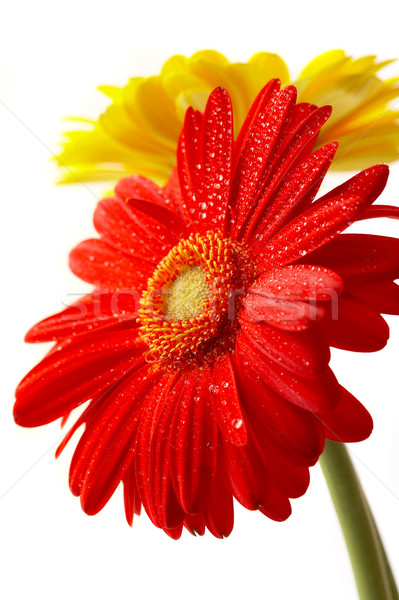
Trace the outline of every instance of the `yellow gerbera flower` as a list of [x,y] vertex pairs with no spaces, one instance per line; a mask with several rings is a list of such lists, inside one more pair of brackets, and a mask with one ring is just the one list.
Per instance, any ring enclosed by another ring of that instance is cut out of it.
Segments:
[[[189,105],[203,111],[210,91],[220,85],[227,88],[232,98],[236,132],[240,129],[245,115],[259,90],[270,78],[280,78],[283,85],[289,83],[290,77],[286,64],[278,55],[265,52],[256,53],[247,63],[230,63],[221,53],[207,50],[195,53],[190,59],[180,55],[172,56],[164,65],[159,75],[150,77],[133,77],[124,88],[103,86],[98,89],[110,97],[112,102],[97,121],[75,119],[89,127],[85,130],[79,129],[68,133],[58,160],[63,169],[62,182],[117,179],[127,174],[136,173],[150,177],[161,183],[165,182],[175,162],[177,139],[181,129],[185,112]],[[347,56],[343,50],[332,50],[317,57],[307,65],[294,83],[298,89],[299,101],[308,102],[318,105],[329,104],[333,105],[333,113],[318,140],[318,147],[334,139],[341,142],[333,166],[337,170],[348,170],[366,167],[375,162],[389,162],[399,157],[399,111],[394,110],[395,101],[399,98],[399,78],[383,80],[376,73],[391,61],[377,62],[375,56],[368,56],[357,59]]]

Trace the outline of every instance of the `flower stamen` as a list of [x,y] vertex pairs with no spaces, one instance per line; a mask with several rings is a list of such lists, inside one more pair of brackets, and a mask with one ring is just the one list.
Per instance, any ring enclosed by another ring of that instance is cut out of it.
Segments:
[[232,349],[235,335],[237,307],[240,301],[239,297],[254,280],[254,271],[246,266],[250,263],[242,245],[227,238],[223,238],[220,233],[210,231],[203,235],[196,233],[176,245],[160,263],[148,283],[147,289],[143,294],[139,312],[140,334],[149,347],[147,360],[161,364],[169,370],[182,367],[182,363],[189,365],[203,365],[215,360],[218,353]]
[[205,270],[199,266],[190,266],[188,267],[182,267],[175,280],[171,281],[170,285],[164,288],[165,297],[164,300],[164,312],[166,320],[178,321],[191,319],[198,315],[201,311],[206,301],[209,297],[210,290],[207,282]]

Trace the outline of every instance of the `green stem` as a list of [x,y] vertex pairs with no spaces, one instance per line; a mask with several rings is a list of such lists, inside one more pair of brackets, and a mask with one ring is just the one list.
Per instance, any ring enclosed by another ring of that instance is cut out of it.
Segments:
[[359,595],[360,600],[399,600],[399,596],[390,565],[372,514],[345,445],[327,440],[325,450],[320,458],[320,462],[343,533],[350,557]]
[[381,538],[371,511],[366,498],[363,493],[364,501],[368,509],[370,518],[373,524],[376,536],[377,536],[381,551],[389,583],[392,599],[393,600],[399,600],[399,594],[391,567]]

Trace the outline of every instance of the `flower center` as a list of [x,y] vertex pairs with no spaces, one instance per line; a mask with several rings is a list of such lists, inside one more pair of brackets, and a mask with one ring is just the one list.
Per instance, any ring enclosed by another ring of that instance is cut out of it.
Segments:
[[218,232],[208,232],[204,235],[192,234],[173,248],[159,264],[147,285],[147,290],[143,293],[139,313],[140,335],[148,346],[147,360],[161,365],[168,370],[179,369],[183,366],[201,366],[214,361],[218,355],[233,348],[238,322],[236,318],[240,305],[242,296],[255,277],[255,272],[248,255],[242,245],[227,238],[223,238]]
[[169,286],[165,286],[164,311],[166,320],[178,321],[190,319],[196,317],[200,312],[209,296],[210,292],[206,277],[206,273],[202,267],[197,266],[182,267],[175,280],[171,282]]

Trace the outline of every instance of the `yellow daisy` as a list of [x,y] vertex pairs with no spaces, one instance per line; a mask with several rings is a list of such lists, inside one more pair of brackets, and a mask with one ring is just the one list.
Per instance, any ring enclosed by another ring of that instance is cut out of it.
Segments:
[[[283,59],[276,54],[264,52],[257,53],[246,63],[230,63],[226,57],[216,51],[206,50],[195,53],[190,59],[180,55],[173,56],[165,63],[159,75],[150,77],[134,77],[123,88],[104,86],[98,88],[111,99],[111,103],[98,120],[73,119],[79,124],[78,129],[67,133],[58,160],[63,172],[61,182],[114,180],[133,172],[148,176],[160,183],[165,182],[175,162],[177,139],[181,129],[185,112],[188,106],[203,110],[210,92],[217,86],[225,86],[231,95],[235,119],[235,131],[239,130],[253,100],[265,83],[272,78],[280,78],[283,85],[291,82],[288,69]],[[336,139],[340,144],[333,166],[337,170],[351,170],[365,167],[375,162],[389,162],[399,158],[399,111],[394,108],[399,96],[399,78],[382,80],[377,73],[391,61],[377,62],[375,55],[357,59],[347,56],[343,50],[332,50],[317,57],[307,65],[294,83],[298,89],[299,101],[320,105],[329,104],[333,105],[333,113],[318,140],[318,147]]]

